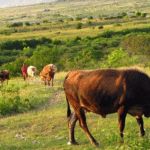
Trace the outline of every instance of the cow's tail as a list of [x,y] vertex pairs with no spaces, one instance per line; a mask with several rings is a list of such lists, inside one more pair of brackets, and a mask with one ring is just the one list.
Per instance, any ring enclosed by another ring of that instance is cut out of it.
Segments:
[[[67,105],[67,118],[71,115],[71,111],[69,103],[67,96],[66,95]],[[69,75],[68,73],[65,78],[64,82],[64,84],[67,79]],[[65,92],[65,87],[64,90]]]
[[68,106],[67,111],[67,118],[71,115],[71,111],[68,99],[67,98],[66,96],[67,104],[67,108]]

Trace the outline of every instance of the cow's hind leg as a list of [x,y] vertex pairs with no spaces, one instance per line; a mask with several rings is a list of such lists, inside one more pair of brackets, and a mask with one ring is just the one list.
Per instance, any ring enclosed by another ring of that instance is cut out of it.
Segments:
[[79,119],[79,124],[82,129],[83,127],[83,129],[88,136],[91,142],[91,144],[95,145],[93,146],[99,145],[99,144],[94,138],[89,131],[87,126],[85,114],[84,109],[83,110],[82,106],[78,112],[76,110],[77,115]]
[[137,118],[136,119],[140,127],[141,136],[144,136],[145,134],[143,122],[143,118],[141,117]]
[[76,122],[78,119],[77,115],[76,115],[75,111],[73,112],[72,112],[68,119],[68,126],[70,130],[69,135],[69,139],[71,144],[73,144],[78,145],[78,144],[75,139],[74,136],[74,130]]

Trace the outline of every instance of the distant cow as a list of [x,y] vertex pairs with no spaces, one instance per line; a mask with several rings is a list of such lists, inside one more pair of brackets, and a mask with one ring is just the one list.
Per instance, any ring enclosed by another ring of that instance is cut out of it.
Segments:
[[7,70],[2,70],[4,71],[0,71],[0,79],[2,86],[3,84],[3,83],[7,78],[7,84],[8,86],[9,75],[9,71]]
[[48,84],[50,87],[50,82],[52,78],[52,85],[53,87],[53,83],[55,72],[56,74],[57,69],[56,65],[50,64],[45,66],[44,66],[43,70],[40,72],[41,80],[44,80],[46,86],[46,79],[48,80]]
[[[64,89],[66,96],[68,107],[67,113],[69,129],[70,129],[70,143],[75,144],[79,144],[75,141],[74,132],[75,124],[77,120],[79,120],[79,124],[81,128],[85,131],[93,145],[99,145],[90,133],[87,126],[86,121],[85,113],[87,110],[100,115],[104,118],[106,118],[106,115],[113,113],[118,113],[118,120],[120,136],[123,137],[123,132],[125,125],[125,120],[127,113],[135,117],[140,127],[141,136],[145,136],[145,132],[143,128],[143,122],[142,115],[144,114],[145,117],[150,117],[150,78],[144,73],[138,70],[134,69],[121,70],[113,69],[99,69],[101,70],[85,71],[76,71],[68,73],[65,79],[64,84]],[[73,106],[74,111],[72,114],[70,108],[69,103]]]
[[30,79],[32,80],[36,78],[36,74],[37,70],[35,66],[29,66],[27,69],[28,79],[32,78]]

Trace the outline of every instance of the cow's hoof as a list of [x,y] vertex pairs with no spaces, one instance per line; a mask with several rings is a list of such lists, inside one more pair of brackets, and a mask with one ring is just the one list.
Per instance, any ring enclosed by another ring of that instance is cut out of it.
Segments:
[[92,142],[92,145],[97,146],[99,146],[99,143],[98,142],[94,142],[93,144]]
[[79,143],[75,141],[76,142],[70,142],[70,141],[66,144],[69,145],[79,145]]

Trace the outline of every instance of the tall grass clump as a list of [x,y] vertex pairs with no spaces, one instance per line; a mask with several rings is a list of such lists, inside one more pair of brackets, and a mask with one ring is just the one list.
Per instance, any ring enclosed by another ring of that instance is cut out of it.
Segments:
[[19,94],[20,92],[20,87],[18,87],[13,84],[9,84],[9,86],[8,87],[2,86],[0,88],[1,93],[0,94],[3,97],[0,100],[0,116],[11,114],[24,112],[25,111],[30,109],[31,107],[31,103],[30,105],[29,99],[26,98],[21,100],[21,98]]

